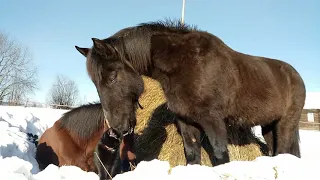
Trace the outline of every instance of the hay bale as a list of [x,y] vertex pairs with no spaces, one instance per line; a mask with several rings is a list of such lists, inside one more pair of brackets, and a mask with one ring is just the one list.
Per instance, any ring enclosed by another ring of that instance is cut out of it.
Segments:
[[[136,153],[138,161],[145,160],[149,161],[155,158],[168,161],[172,167],[179,165],[186,165],[186,160],[184,155],[183,142],[181,136],[178,134],[177,129],[173,123],[175,117],[166,107],[166,100],[160,85],[157,81],[147,77],[143,77],[145,84],[145,90],[139,100],[144,109],[137,109],[137,125],[135,129],[136,135],[135,141],[136,143]],[[242,138],[239,138],[238,130],[230,126],[228,129],[229,143],[228,147],[231,160],[253,160],[257,157],[262,155],[257,140],[250,129],[242,129]],[[209,156],[206,151],[202,147],[201,152],[202,165],[212,166]],[[206,143],[208,144],[206,137],[205,139]],[[241,145],[246,144],[248,145]]]

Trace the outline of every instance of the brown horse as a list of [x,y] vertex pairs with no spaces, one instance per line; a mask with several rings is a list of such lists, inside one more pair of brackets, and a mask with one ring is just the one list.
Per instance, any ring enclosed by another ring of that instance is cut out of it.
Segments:
[[[58,166],[67,165],[72,165],[80,167],[83,171],[90,171],[98,173],[93,161],[93,157],[95,149],[99,141],[103,134],[107,129],[104,123],[104,117],[101,105],[99,102],[94,104],[87,104],[73,109],[65,113],[60,119],[55,122],[53,126],[46,130],[40,138],[37,148],[36,155],[36,159],[39,165],[39,169],[42,170],[46,168],[50,164],[54,164]],[[130,157],[132,152],[130,152],[132,148],[128,147],[127,139],[131,137],[129,136],[122,140],[120,150],[120,156],[121,160],[126,160],[128,153]],[[136,157],[131,157],[129,158],[133,159]]]
[[93,38],[93,48],[85,48],[75,47],[79,52],[87,58],[87,70],[92,81],[96,86],[104,112],[105,118],[109,126],[121,132],[125,133],[135,125],[135,112],[138,99],[144,88],[141,75],[146,75],[160,82],[167,100],[168,108],[178,116],[184,126],[182,134],[188,164],[200,164],[200,131],[196,126],[200,126],[208,137],[210,143],[214,150],[215,166],[230,161],[227,146],[227,133],[226,124],[247,127],[258,125],[262,126],[263,135],[273,155],[284,153],[290,153],[300,157],[298,125],[306,94],[304,82],[298,72],[289,64],[279,60],[240,53],[227,46],[221,39],[207,32],[176,22],[160,22],[144,23],[137,26],[123,29],[114,35],[104,40]]

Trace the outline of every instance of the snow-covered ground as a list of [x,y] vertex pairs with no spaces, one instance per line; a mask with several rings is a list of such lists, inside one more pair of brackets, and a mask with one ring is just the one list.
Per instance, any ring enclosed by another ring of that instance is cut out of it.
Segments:
[[[154,179],[214,179],[236,179],[240,180],[245,179],[287,179],[291,180],[296,179],[320,179],[317,175],[316,167],[320,159],[320,132],[300,130],[302,158],[300,159],[288,154],[280,155],[273,157],[260,157],[253,161],[234,161],[214,168],[197,165],[179,166],[174,168],[169,172],[169,166],[168,162],[156,160],[145,162],[141,162],[134,171],[118,175],[113,180]],[[26,179],[31,180],[42,180],[75,179],[98,180],[98,176],[92,172],[88,173],[83,171],[78,167],[70,166],[58,167],[50,164],[45,170],[39,172],[38,165],[34,157],[36,147],[29,139],[28,133],[39,136],[57,120],[67,110],[60,110],[45,108],[30,108],[18,107],[0,106],[0,180],[9,180],[13,179],[22,180]],[[258,136],[262,136],[259,127],[254,129]]]

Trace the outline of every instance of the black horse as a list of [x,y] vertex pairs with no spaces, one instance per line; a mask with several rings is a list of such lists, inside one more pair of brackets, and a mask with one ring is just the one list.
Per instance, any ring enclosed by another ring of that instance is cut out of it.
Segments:
[[227,134],[226,125],[231,124],[244,127],[250,127],[261,124],[264,137],[272,154],[289,153],[300,158],[299,137],[299,120],[304,104],[306,95],[304,81],[296,70],[289,64],[279,60],[240,53],[227,46],[222,40],[208,32],[174,21],[143,23],[136,26],[123,29],[112,36],[103,40],[92,38],[94,44],[92,48],[81,48],[76,46],[77,50],[87,58],[87,70],[89,75],[96,87],[102,104],[106,121],[113,128],[125,133],[135,125],[135,112],[138,105],[138,99],[142,92],[144,87],[141,75],[146,75],[160,82],[166,96],[168,108],[179,117],[179,121],[187,126],[182,133],[187,160],[187,164],[200,164],[200,131],[195,125],[200,126],[208,137],[210,143],[214,150],[215,166],[230,161],[227,150]]
[[105,131],[97,145],[95,149],[94,159],[94,163],[97,168],[99,177],[100,177],[100,180],[107,180],[111,179],[116,175],[121,173],[121,161],[119,156],[119,152],[121,140],[121,136],[119,135],[117,131],[112,131],[111,129],[107,129],[109,130]]

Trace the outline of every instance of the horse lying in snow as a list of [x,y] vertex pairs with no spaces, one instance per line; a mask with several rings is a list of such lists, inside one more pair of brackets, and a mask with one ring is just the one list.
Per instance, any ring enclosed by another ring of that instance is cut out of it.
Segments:
[[[45,131],[39,140],[36,152],[36,159],[39,165],[39,169],[42,170],[46,168],[50,163],[58,166],[69,165],[77,166],[85,171],[89,171],[98,173],[98,170],[93,160],[94,152],[98,143],[106,130],[103,113],[100,102],[95,104],[90,104],[81,106],[64,113],[62,117],[54,123],[54,125]],[[129,134],[123,138],[121,142],[119,153],[120,160],[127,163],[126,159],[135,159],[132,152],[130,152],[132,148],[127,146],[133,143],[128,142],[128,139],[132,139]],[[130,165],[126,165],[126,170],[124,164],[122,171],[127,171],[129,166]]]

